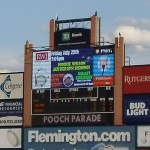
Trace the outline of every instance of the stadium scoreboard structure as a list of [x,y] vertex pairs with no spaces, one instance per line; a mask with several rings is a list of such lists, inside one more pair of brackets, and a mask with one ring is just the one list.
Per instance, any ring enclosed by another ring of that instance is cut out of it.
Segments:
[[[93,48],[89,48],[69,49],[53,51],[39,51],[33,52],[33,62],[32,85],[32,124],[36,126],[37,125],[49,125],[72,124],[89,124],[93,123],[98,124],[113,124],[114,106],[114,45],[105,46]],[[79,119],[81,121],[73,122],[72,120],[73,116],[77,116],[77,114],[79,118],[83,117],[84,118],[88,117],[90,118],[94,115],[98,116],[98,120],[85,119]],[[68,120],[63,122],[59,120],[63,117],[69,117],[69,122]],[[53,118],[52,121],[44,122],[45,118]],[[58,118],[58,121],[53,120],[55,118]],[[58,60],[53,60],[55,56]]]
[[50,32],[49,47],[41,47],[41,51],[30,43],[26,42],[25,46],[24,79],[25,88],[24,93],[24,114],[23,126],[33,126],[78,125],[91,125],[98,124],[121,125],[122,123],[122,82],[122,68],[124,64],[124,41],[123,37],[116,37],[114,43],[109,43],[101,42],[100,31],[100,18],[95,15],[89,18],[62,20],[56,20],[54,19],[50,20]]

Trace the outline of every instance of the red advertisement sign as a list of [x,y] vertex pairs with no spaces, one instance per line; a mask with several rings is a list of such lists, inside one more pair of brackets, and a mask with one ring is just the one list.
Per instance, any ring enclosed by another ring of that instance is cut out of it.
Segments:
[[137,94],[146,93],[150,93],[150,65],[144,65],[146,66],[141,65],[143,66],[132,66],[124,67],[123,70],[123,93],[126,94]]

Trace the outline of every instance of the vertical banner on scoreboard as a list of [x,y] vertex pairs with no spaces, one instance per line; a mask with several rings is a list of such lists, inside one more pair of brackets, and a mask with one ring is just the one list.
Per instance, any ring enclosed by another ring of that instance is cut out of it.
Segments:
[[50,88],[51,86],[51,81],[50,83],[51,77],[51,52],[49,51],[35,51],[37,52],[33,52],[33,62],[32,83],[32,89],[41,89]]
[[93,58],[93,83],[95,86],[99,86],[114,85],[114,54],[102,54],[98,55],[95,55]]

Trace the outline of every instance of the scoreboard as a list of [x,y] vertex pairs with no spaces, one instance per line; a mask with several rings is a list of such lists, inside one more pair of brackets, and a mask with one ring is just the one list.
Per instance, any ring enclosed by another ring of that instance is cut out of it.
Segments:
[[67,49],[51,51],[37,51],[33,53],[33,61],[32,84],[32,126],[46,125],[79,124],[113,124],[114,110],[114,49],[114,44],[109,46],[104,46],[92,48],[85,48]]
[[52,100],[61,99],[69,99],[80,98],[78,99],[83,98],[90,98],[88,97],[94,98],[98,98],[98,88],[94,87],[88,87],[86,88],[76,88],[60,89],[51,89],[51,98]]
[[[63,117],[69,116],[69,118],[72,118],[72,116],[86,117],[87,114],[89,118],[93,115],[100,115],[101,121],[98,123],[102,124],[106,123],[108,121],[113,122],[112,120],[114,112],[114,87],[112,86],[105,86],[103,87],[91,87],[73,88],[63,89],[65,88],[60,89],[38,90],[33,90],[32,97],[32,109],[33,125],[39,125],[40,122],[43,123],[44,118],[48,116],[54,119],[56,116],[60,119],[60,117],[65,116]],[[60,120],[58,123],[56,124],[61,124]],[[51,125],[55,124],[51,121]],[[109,116],[111,116],[109,121],[108,118]],[[66,122],[69,123],[73,123],[70,121]],[[83,123],[84,122],[79,122],[79,123]]]

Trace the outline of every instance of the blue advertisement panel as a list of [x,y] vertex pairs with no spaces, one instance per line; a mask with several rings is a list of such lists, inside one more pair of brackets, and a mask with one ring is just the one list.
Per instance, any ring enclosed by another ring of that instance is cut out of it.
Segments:
[[92,64],[93,48],[82,48],[78,49],[73,49],[52,51],[51,54],[52,55],[51,60],[51,87],[54,88],[63,88],[87,86],[92,86],[93,84],[92,75],[93,69]]
[[114,54],[103,54],[99,55],[95,55],[93,58],[93,82],[94,86],[112,85],[114,85]]
[[7,100],[1,100],[0,103],[0,126],[18,126],[22,125],[23,109],[22,111],[23,103],[23,99],[11,99]]
[[109,126],[103,127],[97,126],[94,126],[90,127],[53,127],[47,128],[49,127],[39,128],[24,128],[24,138],[23,136],[24,148],[26,150],[56,150],[107,150],[135,150],[135,127],[131,126],[126,127],[120,126]]
[[133,124],[134,123],[139,124],[150,123],[150,94],[138,94],[134,95],[125,95],[123,96],[124,106],[124,111],[123,115],[124,115],[123,119],[125,124],[131,124],[129,123]]

